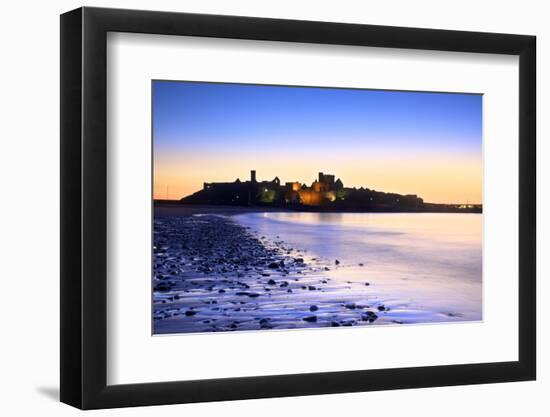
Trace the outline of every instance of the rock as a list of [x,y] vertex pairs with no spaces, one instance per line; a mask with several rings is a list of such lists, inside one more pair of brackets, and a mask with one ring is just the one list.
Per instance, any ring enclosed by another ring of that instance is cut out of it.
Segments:
[[276,262],[271,262],[268,266],[269,268],[274,269],[278,269],[280,266],[280,264]]
[[361,318],[363,321],[374,322],[378,317],[374,312],[368,311],[361,316]]
[[370,283],[369,282],[365,282],[365,286],[370,286]]
[[280,285],[280,287],[286,287],[290,284],[286,281],[283,281]]
[[315,305],[311,305],[309,308],[310,311],[313,312],[318,310],[319,308]]
[[325,266],[324,269],[326,271],[330,271],[330,268]]
[[197,312],[196,311],[188,310],[185,312],[185,316],[193,316],[197,314]]
[[311,286],[311,285],[307,287],[309,291],[310,290],[311,291],[316,290],[316,287],[315,286]]
[[261,295],[257,293],[248,292],[244,291],[240,291],[235,293],[238,296],[247,296],[253,298],[258,297]]
[[337,258],[335,261],[335,265],[339,265],[340,263],[340,262]]
[[378,311],[385,311],[386,309],[386,308],[383,304],[378,306],[377,307]]
[[276,285],[276,281],[272,279],[269,279],[267,283],[269,285]]
[[346,303],[344,306],[345,308],[350,309],[356,309],[357,307],[355,303]]
[[362,263],[357,264],[362,267],[365,265]]
[[265,318],[263,318],[259,320],[260,328],[263,329],[270,329],[274,327],[269,323],[269,319]]
[[314,316],[308,316],[303,318],[304,321],[309,322],[317,322],[317,316],[313,315]]
[[223,289],[221,289],[217,291],[219,292],[217,293],[223,293],[227,292]]
[[294,262],[297,263],[304,263],[304,259],[302,258],[294,258]]
[[332,321],[331,323],[331,327],[340,327],[340,324],[336,321]]

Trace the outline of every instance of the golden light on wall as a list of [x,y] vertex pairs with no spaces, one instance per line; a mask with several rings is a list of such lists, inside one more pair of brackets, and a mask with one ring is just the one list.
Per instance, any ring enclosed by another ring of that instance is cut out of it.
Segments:
[[319,193],[314,190],[300,190],[299,192],[301,203],[305,205],[317,205],[321,204],[321,200],[322,194]]
[[317,181],[315,181],[312,185],[313,190],[318,193],[319,192],[321,192],[322,184]]

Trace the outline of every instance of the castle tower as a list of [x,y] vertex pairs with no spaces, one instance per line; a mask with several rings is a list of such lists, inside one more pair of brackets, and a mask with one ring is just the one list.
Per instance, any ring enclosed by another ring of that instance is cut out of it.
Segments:
[[256,183],[257,182],[256,179],[256,170],[251,170],[250,175],[251,181],[252,183]]

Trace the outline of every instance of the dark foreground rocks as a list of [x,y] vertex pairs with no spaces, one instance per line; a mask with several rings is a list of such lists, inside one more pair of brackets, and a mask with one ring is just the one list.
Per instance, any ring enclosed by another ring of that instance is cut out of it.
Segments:
[[238,224],[229,217],[214,215],[196,215],[177,217],[162,217],[154,221],[153,272],[153,305],[154,333],[177,333],[300,328],[305,327],[330,327],[368,325],[381,320],[380,314],[387,314],[387,306],[371,301],[370,290],[362,280],[354,285],[340,283],[331,277],[332,270],[345,267],[341,260],[325,260],[316,258],[279,240],[271,241]]

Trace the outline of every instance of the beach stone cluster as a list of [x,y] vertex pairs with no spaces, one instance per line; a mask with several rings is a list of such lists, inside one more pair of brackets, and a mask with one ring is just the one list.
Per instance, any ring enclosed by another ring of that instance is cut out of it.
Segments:
[[369,300],[369,283],[365,281],[354,286],[332,279],[330,273],[335,268],[346,267],[338,260],[326,260],[315,258],[279,239],[270,240],[237,223],[229,216],[209,214],[155,218],[153,232],[153,319],[154,333],[174,333],[303,328],[308,327],[330,327],[368,325],[379,321],[391,308]]

